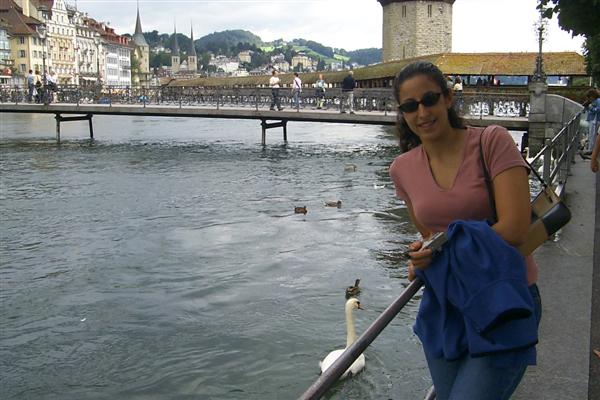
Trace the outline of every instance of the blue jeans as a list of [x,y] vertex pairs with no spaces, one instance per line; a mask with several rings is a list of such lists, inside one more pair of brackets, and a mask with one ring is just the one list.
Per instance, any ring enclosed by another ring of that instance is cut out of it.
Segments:
[[587,150],[589,151],[593,151],[593,150],[595,143],[598,126],[599,122],[595,120],[590,120],[592,121],[588,121],[589,126],[588,129],[588,139]]
[[294,89],[293,92],[293,104],[296,109],[299,109],[300,105],[300,90],[298,89]]
[[[509,399],[520,382],[526,370],[526,366],[515,368],[498,368],[492,364],[492,357],[485,357],[471,358],[468,354],[457,360],[448,361],[443,358],[437,358],[427,357],[427,361],[436,392],[436,400],[462,400],[466,399],[479,400],[505,400]],[[537,286],[533,284],[529,288],[534,301],[534,312],[539,326],[541,318],[541,300]]]

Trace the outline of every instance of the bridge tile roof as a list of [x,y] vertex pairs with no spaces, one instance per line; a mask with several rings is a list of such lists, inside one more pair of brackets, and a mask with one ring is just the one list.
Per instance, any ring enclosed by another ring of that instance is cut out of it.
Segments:
[[[529,76],[533,74],[535,68],[537,53],[443,53],[439,54],[376,64],[354,70],[354,76],[357,81],[364,81],[380,79],[392,79],[401,68],[414,60],[425,60],[434,63],[446,74],[453,75],[496,75]],[[547,75],[568,76],[587,76],[584,57],[576,52],[551,52],[543,54],[543,62],[544,70]],[[215,77],[171,80],[167,85],[174,86],[249,86],[268,85],[269,75],[219,78]],[[340,83],[347,74],[347,71],[325,72],[302,73],[301,77],[304,84],[311,84],[317,81],[319,73],[323,73],[325,80],[329,83]],[[289,73],[280,75],[283,84],[288,84],[292,83],[293,75]]]

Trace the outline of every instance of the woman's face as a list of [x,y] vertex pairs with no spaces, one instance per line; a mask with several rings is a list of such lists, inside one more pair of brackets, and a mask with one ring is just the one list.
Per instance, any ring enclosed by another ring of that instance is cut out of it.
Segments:
[[[411,130],[419,136],[421,140],[435,139],[444,134],[451,128],[448,118],[448,110],[451,106],[452,101],[451,94],[444,96],[439,85],[426,75],[421,74],[408,79],[402,83],[399,91],[400,107],[406,109],[402,113],[405,120]],[[415,102],[419,102],[415,110]],[[439,99],[435,100],[439,95]]]

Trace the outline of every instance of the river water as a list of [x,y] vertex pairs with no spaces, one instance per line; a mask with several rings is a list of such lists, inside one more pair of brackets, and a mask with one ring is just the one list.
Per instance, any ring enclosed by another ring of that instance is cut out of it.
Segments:
[[[0,396],[4,399],[295,399],[319,376],[318,362],[331,350],[345,346],[344,289],[360,277],[362,310],[354,312],[356,329],[359,334],[397,297],[407,283],[403,252],[416,235],[394,191],[386,169],[398,150],[390,127],[290,122],[285,146],[280,129],[268,130],[267,147],[260,146],[260,124],[254,121],[94,116],[95,143],[89,143],[87,122],[63,122],[62,145],[54,143],[54,120],[50,115],[2,114],[0,118],[0,299]],[[431,383],[418,341],[411,331],[418,303],[412,301],[365,352],[367,367],[361,374],[336,385],[328,399],[421,399]],[[375,212],[393,211],[400,219],[385,218]],[[325,201],[343,201],[340,209],[324,206]],[[295,206],[306,206],[308,214],[294,214]]]

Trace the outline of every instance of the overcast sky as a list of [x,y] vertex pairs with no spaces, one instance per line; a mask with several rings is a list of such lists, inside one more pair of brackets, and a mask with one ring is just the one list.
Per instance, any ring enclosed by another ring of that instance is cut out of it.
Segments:
[[[382,6],[375,0],[147,0],[138,0],[143,31],[157,30],[161,33],[172,33],[174,21],[177,25],[177,31],[189,36],[191,23],[196,39],[210,33],[231,29],[249,30],[265,41],[281,38],[288,40],[299,38],[313,40],[327,46],[349,50],[372,47],[381,47]],[[456,0],[453,7],[453,27],[452,52],[510,52],[537,51],[537,38],[534,26],[539,14],[535,11],[537,0]],[[118,34],[133,33],[135,26],[136,0],[76,0],[77,7],[99,21],[109,22]],[[570,34],[560,29],[555,16],[549,23],[547,39],[544,45],[544,51],[576,51],[581,53],[582,37],[572,38]]]

